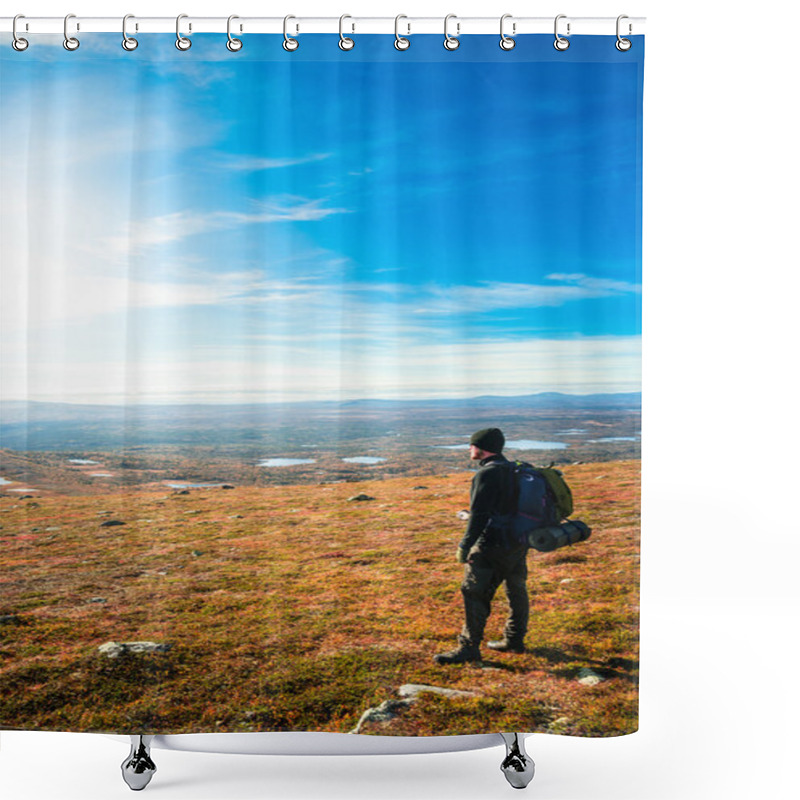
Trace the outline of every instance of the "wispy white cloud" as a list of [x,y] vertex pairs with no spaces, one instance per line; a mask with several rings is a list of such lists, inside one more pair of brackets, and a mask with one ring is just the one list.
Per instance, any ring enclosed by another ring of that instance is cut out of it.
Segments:
[[268,158],[253,156],[222,155],[218,160],[219,166],[229,170],[254,172],[292,167],[320,161],[330,158],[330,153],[318,153],[302,157]]
[[531,284],[500,282],[486,282],[476,285],[436,286],[428,287],[430,299],[414,310],[419,314],[452,314],[518,308],[554,307],[581,300],[594,299],[641,292],[641,285],[626,282],[592,277],[584,274],[568,274],[552,273],[545,278],[553,283]]
[[335,214],[349,213],[349,209],[338,207],[325,207],[326,199],[312,199],[280,196],[253,203],[253,210],[249,212],[218,210],[205,212],[190,210],[184,210],[130,222],[125,233],[104,239],[104,244],[111,252],[131,254],[138,254],[149,248],[181,241],[198,234],[256,224],[318,221]]

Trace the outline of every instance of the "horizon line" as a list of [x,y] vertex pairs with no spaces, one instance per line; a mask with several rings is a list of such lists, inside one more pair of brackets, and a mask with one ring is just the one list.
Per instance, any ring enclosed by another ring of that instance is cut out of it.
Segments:
[[455,396],[439,397],[396,398],[371,396],[334,400],[317,399],[313,400],[269,400],[228,402],[194,401],[158,402],[149,401],[121,403],[117,402],[98,402],[50,400],[16,399],[0,399],[0,405],[12,404],[81,406],[114,407],[122,408],[131,406],[142,407],[167,407],[190,406],[229,407],[277,405],[338,405],[369,402],[394,403],[399,404],[435,402],[466,402],[478,400],[527,398],[547,396],[554,396],[571,398],[610,397],[641,395],[640,389],[630,391],[573,393],[557,391],[546,391],[521,394],[486,394],[459,397]]

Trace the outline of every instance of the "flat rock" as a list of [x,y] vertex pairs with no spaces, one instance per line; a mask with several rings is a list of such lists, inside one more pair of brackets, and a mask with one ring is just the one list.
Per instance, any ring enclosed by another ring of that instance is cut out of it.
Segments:
[[473,697],[478,696],[473,692],[420,684],[404,684],[399,687],[398,691],[399,697],[416,700],[420,694],[427,693],[434,694],[449,698]]
[[117,519],[110,519],[112,520],[107,520],[101,523],[100,522],[100,527],[106,527],[121,526],[126,524],[125,522]]
[[132,654],[153,653],[167,652],[172,648],[172,644],[161,644],[147,641],[129,642],[122,643],[112,641],[104,644],[98,647],[98,651],[109,658],[117,658],[122,655]]
[[364,493],[359,494],[355,495],[348,498],[348,502],[355,502],[372,501],[377,499]]
[[457,518],[460,520],[464,521],[469,520],[470,516],[470,512],[466,510],[461,510],[456,513]]

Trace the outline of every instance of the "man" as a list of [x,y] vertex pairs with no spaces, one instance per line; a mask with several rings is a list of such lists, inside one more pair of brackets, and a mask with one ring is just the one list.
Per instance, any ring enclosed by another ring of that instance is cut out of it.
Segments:
[[529,615],[529,601],[527,589],[527,546],[512,541],[505,531],[491,524],[493,517],[514,512],[514,481],[509,462],[502,454],[506,439],[499,428],[488,428],[476,432],[470,439],[470,457],[481,465],[473,479],[470,497],[470,516],[468,525],[457,552],[457,560],[466,566],[461,588],[465,611],[465,623],[459,638],[459,649],[436,655],[433,660],[439,664],[455,664],[481,661],[480,647],[492,600],[500,584],[504,583],[509,605],[509,615],[506,622],[504,640],[487,642],[489,648],[504,652],[523,653]]

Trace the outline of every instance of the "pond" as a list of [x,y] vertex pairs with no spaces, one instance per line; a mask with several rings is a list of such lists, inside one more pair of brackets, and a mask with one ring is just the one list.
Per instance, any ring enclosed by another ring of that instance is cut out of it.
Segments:
[[[165,482],[163,483],[168,487],[178,489],[201,488],[219,488],[225,484],[219,483],[204,483],[182,482]],[[97,477],[112,477],[112,475],[101,474]]]
[[[530,450],[542,450],[565,449],[570,446],[566,443],[529,440],[514,440],[505,442],[505,449]],[[461,444],[459,445],[437,445],[436,447],[440,449],[460,450],[469,448],[469,444]]]
[[347,463],[370,465],[373,465],[385,462],[388,459],[380,457],[362,456],[343,458],[341,460]]
[[263,467],[280,467],[310,464],[316,463],[316,459],[283,458],[269,458],[259,462],[256,466]]
[[532,440],[513,440],[506,442],[505,446],[507,449],[528,450],[544,450],[565,449],[570,446],[567,443]]

